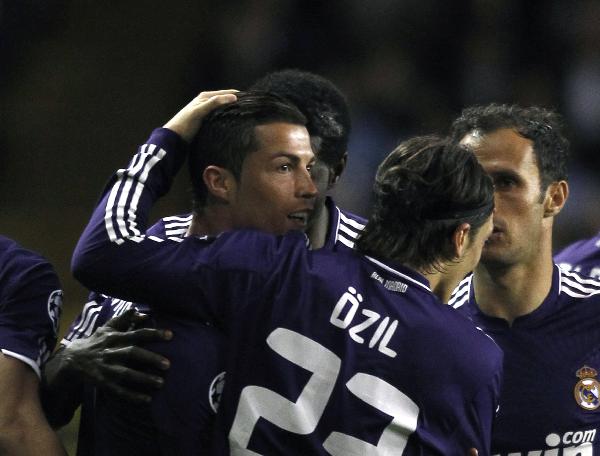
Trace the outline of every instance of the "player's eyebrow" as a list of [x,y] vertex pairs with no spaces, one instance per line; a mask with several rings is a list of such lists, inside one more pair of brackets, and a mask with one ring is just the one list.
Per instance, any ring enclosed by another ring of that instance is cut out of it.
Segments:
[[507,169],[502,168],[502,169],[491,170],[487,172],[493,180],[500,179],[510,179],[520,183],[523,179],[521,175],[513,170]]
[[[272,158],[273,160],[279,158],[286,158],[293,162],[296,166],[301,160],[301,159],[297,154],[291,153],[287,151],[278,151]],[[317,157],[313,155],[310,161],[311,163],[315,162],[316,158]]]

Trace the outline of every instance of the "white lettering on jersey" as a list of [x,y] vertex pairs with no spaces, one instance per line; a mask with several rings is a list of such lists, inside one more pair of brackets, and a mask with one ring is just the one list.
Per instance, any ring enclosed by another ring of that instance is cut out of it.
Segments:
[[[355,318],[360,305],[363,301],[362,295],[353,287],[348,287],[348,289],[337,302],[332,312],[330,319],[330,323],[339,328],[344,329],[348,329],[350,337],[356,342],[364,345],[365,339],[358,335],[381,319],[381,315],[373,310],[367,309],[362,309],[360,314],[367,318],[359,322],[360,317]],[[390,318],[386,316],[379,324],[370,339],[368,345],[371,348],[378,344],[377,350],[385,355],[394,358],[398,354],[387,346],[394,333],[398,324],[398,320],[393,320],[390,325]],[[352,322],[356,323],[351,327]],[[344,316],[341,315],[345,312]]]
[[408,285],[400,281],[398,281],[386,280],[384,286],[388,290],[401,293],[405,293],[408,289]]
[[384,279],[378,273],[374,271],[371,275],[370,277],[376,280],[382,284],[384,283]]
[[[533,450],[525,452],[512,452],[507,454],[507,456],[594,456],[594,451],[593,444],[596,434],[596,428],[583,431],[569,431],[563,434],[561,438],[560,434],[552,433],[546,436],[545,443],[550,448],[539,450]],[[493,456],[500,456],[499,454]]]
[[[248,447],[258,419],[263,419],[282,429],[296,434],[307,435],[312,433],[317,426],[332,394],[341,368],[341,358],[317,342],[296,332],[283,328],[277,328],[267,337],[267,343],[271,349],[292,363],[302,367],[313,373],[294,403],[272,390],[254,385],[245,386],[241,393],[233,423],[229,433],[230,450],[233,456],[262,456]],[[322,444],[326,451],[333,456],[384,456],[402,453],[412,433],[416,430],[420,409],[408,396],[394,386],[379,378],[366,373],[358,372],[352,376],[345,386],[353,395],[381,412],[391,416],[392,420],[383,430],[376,444],[369,443],[351,435],[335,431],[331,432]]]

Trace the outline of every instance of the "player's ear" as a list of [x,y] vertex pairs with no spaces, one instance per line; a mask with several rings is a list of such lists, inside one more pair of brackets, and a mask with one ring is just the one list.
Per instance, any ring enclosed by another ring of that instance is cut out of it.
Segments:
[[338,162],[333,166],[329,169],[331,170],[329,183],[328,188],[329,189],[336,185],[340,178],[346,166],[349,153],[345,152]]
[[568,183],[563,180],[551,183],[547,188],[543,204],[544,204],[544,217],[553,217],[559,213],[565,205],[569,192]]
[[235,179],[232,173],[226,169],[215,165],[211,165],[206,167],[203,173],[203,179],[209,194],[220,200],[229,201],[231,200],[235,187]]
[[455,229],[452,235],[451,239],[453,248],[453,252],[456,258],[462,258],[466,250],[468,243],[468,236],[471,226],[467,223],[462,223]]

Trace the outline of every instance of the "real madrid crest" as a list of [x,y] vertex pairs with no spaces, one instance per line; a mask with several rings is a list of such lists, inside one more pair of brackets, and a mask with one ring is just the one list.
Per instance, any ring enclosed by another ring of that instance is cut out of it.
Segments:
[[600,383],[595,378],[598,374],[596,370],[588,366],[584,366],[576,372],[576,376],[580,379],[575,386],[574,391],[575,400],[579,406],[586,410],[596,410],[600,405]]

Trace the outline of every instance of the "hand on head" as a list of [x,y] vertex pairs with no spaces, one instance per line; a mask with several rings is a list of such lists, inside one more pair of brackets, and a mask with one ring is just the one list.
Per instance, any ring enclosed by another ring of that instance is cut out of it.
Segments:
[[230,89],[225,90],[202,92],[183,108],[170,120],[163,126],[177,133],[184,141],[190,143],[198,131],[204,117],[211,111],[219,106],[236,101],[237,98],[235,94],[238,90]]

